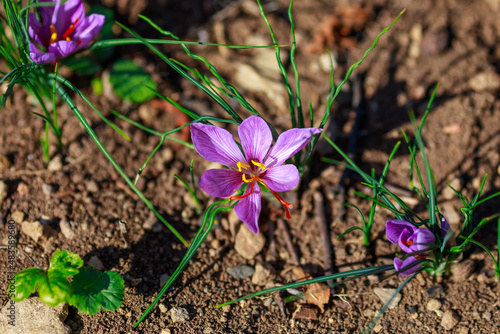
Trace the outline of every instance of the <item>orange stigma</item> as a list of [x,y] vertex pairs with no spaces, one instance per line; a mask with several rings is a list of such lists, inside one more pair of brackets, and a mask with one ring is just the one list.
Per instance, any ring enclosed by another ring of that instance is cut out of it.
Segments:
[[75,22],[72,24],[70,26],[64,33],[62,37],[62,39],[69,41],[72,40],[68,37],[74,32],[75,29],[75,26],[79,20],[79,18],[76,18]]

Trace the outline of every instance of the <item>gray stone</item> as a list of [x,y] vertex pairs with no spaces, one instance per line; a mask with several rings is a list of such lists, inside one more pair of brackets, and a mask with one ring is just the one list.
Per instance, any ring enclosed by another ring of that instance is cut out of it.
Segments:
[[174,307],[169,311],[172,321],[175,322],[181,322],[189,320],[189,315],[188,311],[184,308],[178,307]]
[[161,275],[159,281],[160,287],[162,287],[167,283],[170,278],[170,275],[166,273],[165,273]]
[[455,312],[451,310],[447,310],[443,315],[441,322],[441,326],[447,330],[450,330],[454,328],[460,321],[460,316]]
[[[68,334],[72,332],[70,328],[63,323],[68,314],[68,304],[61,304],[54,308],[46,305],[41,302],[38,297],[33,297],[24,300],[18,303],[12,303],[9,301],[3,308],[0,315],[0,333],[19,334],[35,333],[38,334]],[[13,326],[10,321],[15,321]],[[15,311],[11,313],[12,307]]]
[[[377,295],[384,304],[385,305],[392,297],[395,293],[397,289],[385,288],[376,288],[372,291],[374,291],[375,295]],[[398,293],[391,302],[388,307],[389,309],[393,309],[397,306],[401,299],[401,295],[402,294]]]
[[246,265],[242,265],[240,266],[232,267],[227,270],[228,274],[237,279],[244,279],[254,274],[255,270],[253,267]]
[[439,285],[435,285],[425,290],[426,293],[428,297],[432,298],[441,294],[444,292],[442,285],[438,284]]
[[96,270],[100,271],[104,270],[104,266],[101,260],[96,256],[92,256],[89,260],[87,264],[89,266],[95,269]]
[[255,234],[251,232],[247,226],[243,224],[236,235],[235,240],[235,248],[236,252],[246,259],[253,259],[257,254],[261,252],[264,247],[265,243],[265,238],[261,233]]

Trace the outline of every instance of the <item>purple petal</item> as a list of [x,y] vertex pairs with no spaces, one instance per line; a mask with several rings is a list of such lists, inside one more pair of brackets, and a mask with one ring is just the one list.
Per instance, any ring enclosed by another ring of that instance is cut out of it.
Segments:
[[[42,25],[36,18],[35,14],[29,12],[28,21],[28,33],[32,40],[41,45],[48,47],[50,40],[50,25],[48,24]],[[50,16],[44,19],[44,22],[50,22],[49,20]],[[44,18],[43,16],[42,14],[42,18]]]
[[415,265],[403,271],[400,270],[402,269],[409,266],[413,263],[417,261],[416,257],[412,256],[409,257],[404,260],[404,261],[398,258],[394,258],[394,267],[395,269],[400,275],[405,276],[410,275],[416,272],[418,269],[423,263],[418,264],[420,265]]
[[443,239],[445,238],[449,231],[450,232],[451,232],[451,228],[449,224],[445,218],[443,216],[441,219],[441,235]]
[[215,197],[223,198],[228,197],[235,193],[239,189],[243,183],[242,177],[242,173],[237,171],[226,169],[211,169],[205,171],[200,180],[199,187],[208,194]]
[[80,49],[86,46],[97,36],[105,22],[105,16],[98,14],[93,14],[80,20],[76,26],[75,31],[73,38],[76,42],[81,42],[79,48]]
[[78,46],[79,46],[77,42],[73,41],[69,41],[61,40],[63,41],[59,41],[52,44],[48,47],[49,52],[51,52],[55,54],[57,58],[64,58],[77,51]]
[[70,26],[75,23],[76,19],[82,20],[85,16],[84,8],[81,0],[69,0],[65,2],[61,7],[60,0],[57,0],[57,2],[52,19],[52,23],[54,26],[61,39],[63,34],[64,34]]
[[408,246],[407,245],[410,240],[413,244],[413,234],[410,229],[405,229],[401,231],[398,242],[399,247],[405,252],[408,253],[412,253],[416,251],[415,246],[416,245],[412,245]]
[[259,217],[261,210],[261,191],[258,183],[254,181],[253,184],[253,192],[252,189],[252,185],[250,184],[245,192],[247,195],[251,190],[252,192],[250,195],[240,200],[238,204],[235,205],[235,211],[240,220],[244,222],[249,228],[255,234],[259,232],[259,228],[258,223]]
[[32,60],[36,63],[41,64],[46,64],[50,63],[55,60],[56,57],[54,53],[50,52],[43,52],[38,49],[34,44],[34,43],[30,41],[29,43],[30,51],[30,56]]
[[412,232],[416,230],[418,228],[406,221],[402,220],[390,220],[386,222],[386,233],[389,241],[393,243],[398,243],[401,234],[403,230],[408,229]]
[[278,166],[265,171],[260,177],[271,190],[278,192],[283,192],[291,190],[297,186],[299,182],[299,174],[298,170],[295,165],[288,164],[286,165]]
[[230,133],[226,130],[214,126],[197,123],[194,123],[190,125],[192,140],[194,145],[198,153],[205,159],[212,162],[216,162],[232,168],[237,168],[237,163],[241,161],[242,162],[247,163],[247,161],[238,147]]
[[266,122],[260,116],[251,116],[242,122],[238,129],[238,133],[242,147],[248,162],[252,160],[259,162],[263,162],[265,157],[268,152],[273,140],[271,132]]
[[321,133],[322,129],[314,128],[306,128],[302,129],[293,129],[286,131],[279,136],[275,144],[271,149],[264,161],[265,166],[269,168],[282,165],[285,161],[294,155],[307,145],[313,137],[311,136]]
[[412,248],[418,251],[426,249],[435,244],[436,240],[436,239],[433,233],[429,230],[422,228],[418,228],[414,233],[413,239],[414,243],[413,242]]

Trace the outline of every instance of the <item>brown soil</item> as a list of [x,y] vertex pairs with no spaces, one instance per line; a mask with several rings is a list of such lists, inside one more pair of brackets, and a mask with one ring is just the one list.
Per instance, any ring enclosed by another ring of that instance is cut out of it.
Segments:
[[[66,322],[77,333],[158,333],[168,329],[172,333],[358,333],[368,324],[383,304],[373,293],[375,287],[397,287],[404,279],[395,275],[379,283],[377,277],[345,283],[316,320],[296,320],[282,315],[277,305],[259,297],[222,309],[213,306],[264,288],[253,284],[250,278],[238,280],[227,274],[227,269],[244,264],[268,263],[278,274],[275,283],[288,283],[287,269],[294,265],[280,229],[275,230],[277,260],[272,258],[269,242],[270,218],[283,215],[279,208],[265,203],[260,225],[268,241],[261,255],[247,261],[234,250],[231,232],[220,230],[212,233],[161,303],[168,309],[179,306],[189,311],[189,321],[173,323],[169,314],[156,307],[136,331],[132,326],[160,290],[159,277],[173,272],[187,249],[166,228],[153,232],[142,227],[151,212],[127,186],[89,137],[68,108],[61,104],[59,112],[66,152],[63,169],[49,172],[42,158],[38,139],[44,128],[41,120],[31,115],[30,99],[19,89],[1,114],[0,152],[13,163],[0,177],[8,186],[8,198],[0,205],[2,241],[7,234],[6,222],[14,211],[23,211],[30,222],[44,217],[58,233],[47,242],[36,244],[19,231],[19,244],[39,266],[46,267],[55,249],[62,249],[80,254],[87,261],[94,255],[101,259],[106,269],[118,271],[126,279],[125,299],[121,310],[86,316],[72,309]],[[500,68],[500,4],[493,0],[392,1],[370,0],[360,1],[364,8],[371,6],[370,19],[360,30],[349,30],[341,47],[331,45],[339,59],[336,78],[341,79],[350,64],[359,59],[379,32],[406,6],[406,13],[358,69],[364,90],[363,105],[366,111],[355,158],[366,172],[374,167],[379,174],[395,142],[403,139],[400,129],[412,133],[407,110],[411,109],[421,116],[437,82],[441,83],[423,134],[438,187],[438,198],[442,212],[453,221],[462,219],[459,199],[447,196],[446,183],[455,182],[468,199],[477,193],[480,180],[487,173],[485,196],[500,190],[500,114],[498,72]],[[461,318],[452,331],[456,333],[500,333],[500,288],[492,279],[493,261],[478,248],[472,248],[464,257],[473,259],[476,269],[461,282],[450,276],[439,282],[422,273],[403,289],[401,302],[380,319],[379,333],[441,333],[442,313],[451,309]],[[337,236],[351,226],[361,224],[358,214],[350,209],[337,220],[340,207],[335,185],[341,180],[342,168],[321,163],[320,156],[339,158],[332,150],[324,146],[313,158],[310,173],[306,175],[288,225],[301,262],[314,277],[323,275],[321,239],[314,207],[314,194],[322,194],[333,246],[334,272],[390,263],[397,249],[384,236],[385,221],[392,216],[382,209],[377,209],[372,246],[365,249],[357,232],[338,242]],[[196,40],[207,34],[209,42],[217,42],[213,27],[222,22],[227,43],[244,44],[249,35],[268,36],[267,28],[248,2],[210,1],[158,1],[131,0],[129,4],[109,2],[120,13],[122,22],[137,8],[161,25],[187,39]],[[199,218],[185,201],[187,192],[173,176],[174,172],[188,180],[190,162],[193,158],[197,179],[209,164],[190,149],[168,142],[146,169],[138,186],[180,234],[191,240],[197,230]],[[294,11],[299,47],[297,51],[303,101],[313,100],[317,120],[321,118],[328,89],[328,72],[310,70],[321,55],[305,51],[310,41],[328,41],[328,36],[318,37],[319,31],[328,31],[328,14],[336,12],[334,6],[321,0],[297,1]],[[113,120],[133,138],[129,143],[108,127],[79,98],[74,99],[114,158],[132,179],[159,140],[119,120]],[[123,48],[120,54],[133,56],[153,69],[161,92],[192,108],[226,118],[222,111],[143,48]],[[142,120],[161,132],[176,127],[176,116],[159,108],[160,104],[130,105],[104,95],[91,98],[104,114],[115,108],[139,121],[139,109],[154,114],[154,121]],[[207,57],[231,83],[237,65],[250,61],[255,52],[201,47],[193,50]],[[331,134],[342,148],[347,149],[354,118],[350,105],[352,83],[342,91],[331,117],[337,130]],[[287,110],[280,110],[262,93],[243,93],[281,133],[290,126]],[[391,165],[387,180],[391,185],[408,188],[408,151],[402,146]],[[281,44],[288,44],[289,33],[286,0],[268,4],[276,10],[268,16]],[[366,192],[352,173],[347,183],[346,201],[359,205],[367,215],[370,204],[356,196],[352,190]],[[491,250],[496,249],[496,226],[490,225],[477,236]],[[426,310],[430,288],[438,284],[444,289],[435,296],[442,304],[440,312]],[[75,223],[76,238],[68,241],[59,230],[59,223],[63,218]],[[484,204],[476,213],[475,220],[498,212],[499,199]],[[131,247],[126,249],[117,221],[127,220]],[[174,46],[162,49],[191,65],[202,69]],[[34,265],[23,252],[16,261],[20,270]],[[156,35],[140,21],[136,29],[146,36]],[[73,77],[89,97],[88,80]],[[286,303],[290,315],[303,300]],[[43,184],[52,185],[54,191],[47,195],[42,191]],[[424,206],[418,202],[415,210],[424,215]],[[212,200],[200,192],[204,206]],[[336,1],[336,6],[349,5],[348,1]],[[6,252],[0,252],[2,263],[6,263]],[[1,286],[3,304],[6,284]],[[3,271],[0,280],[7,281]]]

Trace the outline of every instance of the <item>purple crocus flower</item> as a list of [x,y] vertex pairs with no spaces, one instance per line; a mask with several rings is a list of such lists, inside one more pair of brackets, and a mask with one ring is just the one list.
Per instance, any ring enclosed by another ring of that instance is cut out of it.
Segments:
[[422,256],[419,255],[415,256],[411,256],[407,257],[404,261],[398,258],[394,258],[394,267],[395,269],[400,275],[405,276],[410,275],[417,271],[418,269],[423,263],[419,265],[415,265],[405,270],[401,271],[401,269],[402,269],[409,266],[420,259],[425,258]]
[[386,224],[386,233],[389,240],[393,243],[397,243],[403,251],[410,254],[424,250],[435,243],[436,239],[433,233],[427,229],[414,227],[414,225],[406,221],[400,220],[389,220]]
[[[81,0],[69,0],[62,4],[60,0],[38,0],[44,3],[55,2],[55,6],[45,6],[39,7],[41,21],[37,20],[35,14],[30,13],[28,20],[28,31],[32,41],[30,41],[30,56],[34,62],[41,64],[47,64],[53,62],[59,58],[64,58],[75,52],[76,52],[87,46],[97,35],[104,24],[105,18],[103,15],[93,14],[87,17],[85,15],[84,8]],[[37,45],[43,47],[43,51]]]
[[[288,159],[297,153],[309,143],[313,136],[318,134],[323,130],[315,128],[291,129],[281,134],[271,148],[273,138],[269,127],[263,119],[257,116],[251,116],[242,122],[238,129],[238,134],[241,142],[242,152],[228,131],[214,126],[197,123],[191,124],[192,141],[199,154],[207,160],[221,164],[231,169],[212,169],[205,171],[201,178],[199,185],[201,189],[211,196],[223,198],[227,197],[240,200],[234,209],[237,215],[249,228],[254,234],[259,232],[258,220],[261,210],[261,191],[259,184],[269,189],[273,194],[285,207],[287,219],[291,218],[288,209],[292,208],[292,204],[285,202],[277,192],[283,192],[291,190],[299,184],[299,172],[293,164],[282,164]],[[248,184],[245,193],[241,196],[232,196],[244,183]]]
[[390,242],[398,244],[403,251],[409,254],[415,254],[417,255],[407,257],[404,261],[398,258],[394,258],[394,268],[402,275],[409,275],[415,272],[422,264],[414,266],[401,272],[399,270],[420,259],[425,258],[425,250],[435,243],[436,239],[433,233],[427,229],[415,227],[413,224],[403,220],[390,220],[386,222],[386,233]]

